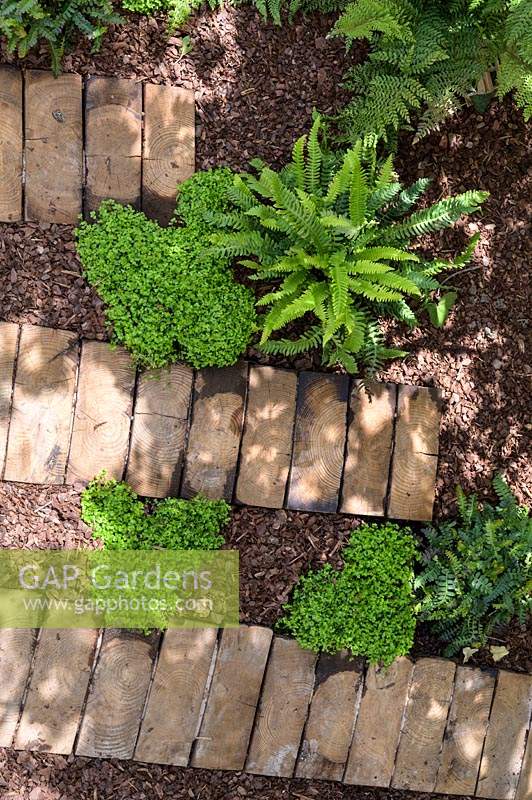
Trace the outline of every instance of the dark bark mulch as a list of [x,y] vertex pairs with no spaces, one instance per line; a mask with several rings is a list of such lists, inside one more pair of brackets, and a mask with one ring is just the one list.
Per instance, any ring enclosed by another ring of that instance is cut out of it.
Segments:
[[[0,750],[0,799],[5,800],[94,800],[201,800],[313,800],[428,800],[442,795],[404,792],[395,790],[375,790],[344,786],[336,783],[265,778],[239,773],[174,768],[115,761],[103,761]],[[455,800],[471,800],[463,795]]]

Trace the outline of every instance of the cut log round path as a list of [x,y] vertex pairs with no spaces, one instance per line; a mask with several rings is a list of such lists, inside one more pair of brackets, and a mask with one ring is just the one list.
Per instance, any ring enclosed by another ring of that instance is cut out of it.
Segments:
[[79,75],[63,73],[57,79],[51,72],[39,70],[20,71],[0,64],[0,221],[10,222],[22,220],[76,225],[82,212],[87,217],[106,198],[144,210],[147,216],[167,225],[173,215],[178,184],[193,174],[195,159],[195,105],[193,91],[171,86],[162,86],[111,77],[93,77],[83,82]]
[[41,630],[36,647],[34,630],[0,630],[0,745],[29,750],[109,758],[133,759],[138,762],[245,771],[260,775],[307,778],[383,787],[396,786],[500,800],[531,800],[530,720],[532,709],[532,675],[458,667],[443,659],[399,659],[386,669],[369,668],[344,654],[316,656],[264,627],[242,626],[237,629],[169,630],[161,639],[127,631],[105,630],[99,647],[97,630]]
[[[231,367],[194,371],[179,363],[166,370],[137,374],[128,352],[121,348],[112,348],[105,343],[78,339],[72,332],[0,322],[0,472],[7,481],[38,483],[86,483],[103,470],[116,479],[125,478],[141,496],[154,497],[202,495],[248,505],[423,520],[431,520],[434,497],[441,400],[436,389],[375,384],[366,389],[346,376],[267,368],[241,362]],[[400,396],[396,415],[396,393]]]

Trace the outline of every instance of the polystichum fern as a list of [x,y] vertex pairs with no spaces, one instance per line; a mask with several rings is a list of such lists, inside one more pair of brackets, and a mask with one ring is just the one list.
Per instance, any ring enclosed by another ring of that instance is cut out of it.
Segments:
[[[428,208],[408,214],[429,183],[423,179],[404,190],[394,173],[391,155],[380,163],[377,158],[375,137],[360,139],[341,159],[322,149],[319,139],[320,118],[316,119],[310,132],[296,141],[291,163],[279,173],[257,161],[258,174],[236,175],[229,194],[234,210],[229,213],[208,215],[208,221],[220,230],[212,238],[215,253],[228,257],[242,257],[239,263],[253,271],[252,279],[277,285],[261,297],[257,306],[267,309],[262,318],[261,346],[265,352],[295,355],[321,344],[325,364],[341,364],[347,371],[355,373],[363,362],[374,370],[386,359],[406,353],[384,347],[379,322],[381,316],[393,316],[414,326],[418,320],[410,304],[413,299],[419,307],[431,304],[431,294],[440,288],[435,276],[441,271],[463,266],[471,256],[478,238],[472,238],[464,252],[453,261],[426,261],[407,248],[414,237],[449,227],[462,215],[477,211],[488,193],[474,190],[441,201]],[[271,338],[274,334],[301,318],[309,322],[303,334],[296,338]]]
[[46,41],[50,52],[53,72],[57,75],[60,71],[62,57],[66,47],[71,46],[78,37],[83,36],[91,42],[93,51],[98,50],[108,25],[121,22],[122,18],[115,13],[112,0],[4,0],[0,5],[0,34],[6,38],[8,52],[16,52],[21,59],[42,40]]
[[333,32],[346,37],[349,43],[361,38],[369,39],[372,51],[366,62],[351,69],[346,76],[346,85],[355,95],[339,117],[349,140],[369,131],[373,131],[386,138],[417,116],[418,120],[417,136],[421,136],[439,126],[443,119],[460,107],[463,96],[475,95],[477,84],[484,73],[497,70],[497,91],[500,96],[514,90],[517,103],[523,108],[526,120],[532,115],[532,4],[529,0],[370,0],[353,0],[340,17]]
[[421,619],[430,622],[439,636],[448,643],[445,655],[453,655],[464,647],[479,647],[485,645],[497,626],[508,623],[515,616],[524,626],[532,610],[532,520],[526,507],[520,507],[511,491],[500,475],[492,481],[498,500],[497,505],[486,504],[480,506],[475,495],[466,496],[461,489],[457,489],[459,520],[446,521],[425,531],[428,546],[423,558],[423,565],[415,584],[419,596]]

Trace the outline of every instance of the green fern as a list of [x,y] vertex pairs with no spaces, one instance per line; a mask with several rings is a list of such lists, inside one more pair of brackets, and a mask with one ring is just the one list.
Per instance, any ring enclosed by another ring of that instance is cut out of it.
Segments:
[[453,655],[465,646],[479,647],[485,645],[497,627],[507,623],[515,617],[524,625],[532,610],[532,522],[528,508],[519,506],[513,494],[501,476],[495,476],[493,485],[499,501],[495,507],[487,503],[481,506],[475,495],[468,496],[458,487],[457,492],[459,519],[442,523],[425,531],[428,544],[423,560],[423,568],[415,581],[420,603],[421,619],[431,622],[435,631],[447,644],[446,655]]
[[512,91],[527,121],[532,114],[532,3],[528,0],[455,0],[449,3],[438,0],[352,0],[336,23],[333,33],[346,38],[349,45],[362,37],[369,41],[371,50],[368,61],[349,70],[344,83],[353,94],[353,99],[338,116],[347,139],[354,140],[366,131],[373,131],[380,137],[391,139],[398,129],[416,122],[418,138],[439,127],[443,120],[459,108],[464,97],[475,95],[477,83],[485,73],[497,70],[496,92],[501,96]]
[[[321,345],[324,363],[343,366],[348,372],[357,372],[363,364],[370,371],[380,369],[385,359],[404,356],[404,351],[386,349],[378,323],[381,316],[392,316],[413,325],[417,320],[412,301],[421,309],[427,308],[433,293],[440,288],[435,272],[454,266],[459,269],[471,258],[477,239],[473,238],[467,249],[452,262],[425,262],[407,248],[414,237],[449,226],[462,215],[478,210],[487,193],[469,192],[443,200],[423,210],[408,214],[428,183],[422,180],[403,190],[395,175],[391,156],[380,162],[377,156],[377,138],[369,135],[357,141],[338,163],[320,142],[320,119],[316,118],[309,135],[296,140],[290,165],[278,173],[259,161],[256,174],[235,176],[234,190],[228,194],[234,208],[217,219],[213,214],[207,218],[218,230],[212,235],[213,253],[226,257],[246,256],[238,262],[252,271],[251,279],[270,284],[256,304],[263,310],[260,346],[265,352],[293,355]],[[293,338],[285,335],[294,322],[303,332]],[[385,194],[391,186],[395,192]]]
[[112,0],[9,0],[0,4],[0,35],[5,37],[8,52],[15,52],[22,59],[41,41],[46,42],[50,54],[52,69],[55,75],[59,74],[64,52],[74,44],[77,38],[83,36],[91,43],[93,52],[98,49],[108,25],[122,22],[122,18],[114,11]]

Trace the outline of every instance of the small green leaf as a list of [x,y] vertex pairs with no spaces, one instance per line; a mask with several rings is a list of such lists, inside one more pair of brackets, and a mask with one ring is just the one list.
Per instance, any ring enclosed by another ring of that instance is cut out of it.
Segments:
[[431,322],[435,327],[439,328],[443,327],[451,310],[454,305],[457,298],[457,292],[451,291],[442,296],[438,303],[431,303],[427,304],[427,309]]

